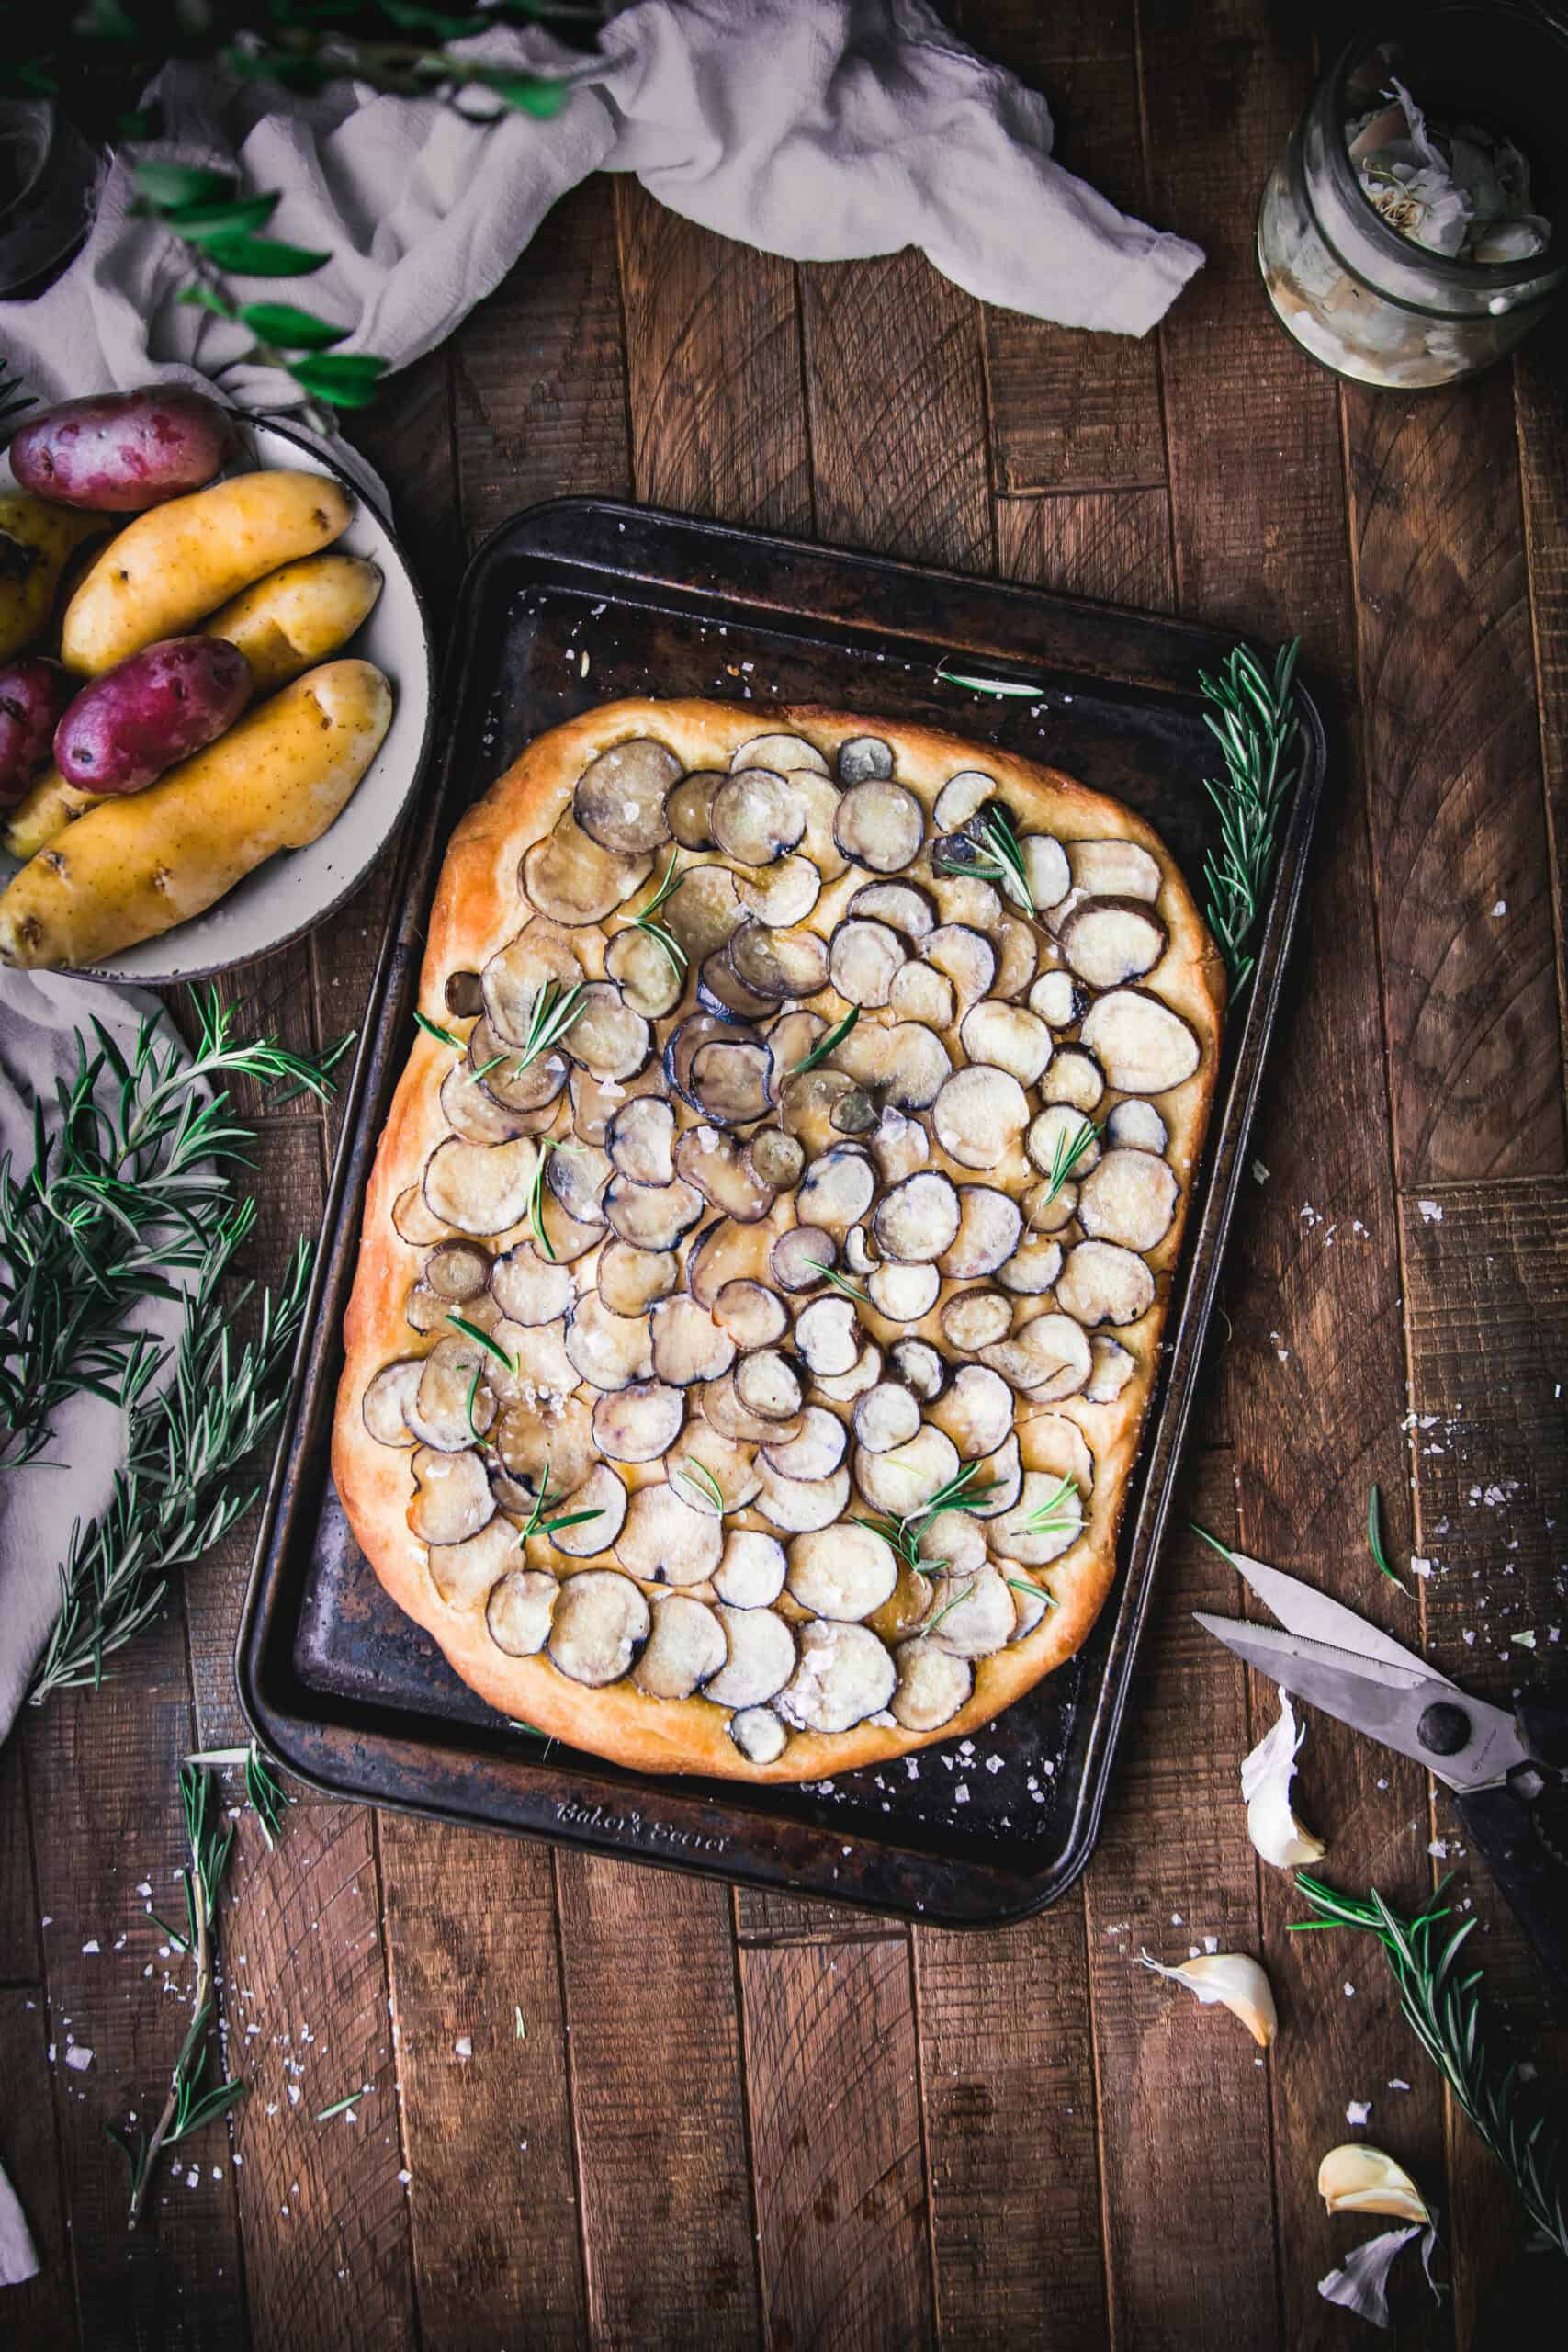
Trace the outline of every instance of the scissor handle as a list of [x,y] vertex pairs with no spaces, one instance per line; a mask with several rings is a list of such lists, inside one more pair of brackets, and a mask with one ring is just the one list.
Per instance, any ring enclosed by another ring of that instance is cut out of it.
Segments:
[[1536,1761],[1515,1767],[1506,1782],[1456,1795],[1456,1805],[1468,1834],[1487,1862],[1499,1889],[1516,1915],[1549,1979],[1554,2007],[1568,2007],[1568,1712],[1554,1707],[1527,1704],[1519,1709],[1520,1731]]

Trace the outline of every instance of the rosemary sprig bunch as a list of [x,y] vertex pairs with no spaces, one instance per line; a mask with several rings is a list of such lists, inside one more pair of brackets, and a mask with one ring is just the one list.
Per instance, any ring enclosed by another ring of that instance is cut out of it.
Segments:
[[888,1544],[902,1564],[915,1574],[929,1579],[951,1565],[946,1560],[922,1561],[918,1550],[920,1527],[930,1519],[946,1509],[965,1509],[995,1489],[996,1481],[988,1478],[976,1485],[981,1464],[971,1461],[924,1502],[900,1518],[886,1513],[857,1515],[856,1521]]
[[1372,1888],[1365,1900],[1349,1896],[1300,1871],[1294,1884],[1320,1917],[1292,1926],[1293,1934],[1338,1925],[1371,1934],[1382,1946],[1393,1975],[1403,2014],[1466,2116],[1508,2176],[1528,2216],[1562,2254],[1568,2257],[1568,2152],[1541,2105],[1528,2097],[1515,2064],[1496,2073],[1489,2060],[1483,2030],[1479,1970],[1459,1973],[1461,1951],[1477,1923],[1473,1916],[1445,1936],[1444,1924],[1454,1917],[1452,1906],[1438,1900],[1416,1918],[1403,1917]]
[[1086,1117],[1075,1135],[1063,1128],[1053,1148],[1051,1168],[1046,1181],[1047,1188],[1043,1199],[1037,1204],[1038,1208],[1050,1207],[1088,1151],[1098,1140],[1102,1129]]
[[678,980],[686,969],[689,960],[685,951],[669,929],[656,919],[677,886],[681,876],[678,851],[672,851],[668,866],[653,895],[642,910],[634,920],[633,927],[647,934],[663,953]]
[[230,2109],[247,2092],[245,2083],[227,2080],[203,2089],[209,2056],[208,2032],[214,2012],[215,1921],[217,1895],[232,1854],[233,1825],[220,1831],[212,1803],[210,1775],[188,1762],[181,1768],[180,1787],[191,1861],[180,1873],[186,1894],[189,1938],[180,1939],[197,1962],[191,2021],[173,2068],[166,2099],[151,2135],[124,2127],[109,2127],[109,2137],[123,2150],[131,2170],[128,2226],[138,2228],[154,2172],[162,2152]]
[[976,854],[961,858],[939,846],[935,861],[942,870],[990,880],[998,885],[1028,917],[1038,914],[1023,854],[1009,814],[1000,805],[988,807],[976,822],[966,829],[965,839],[976,845]]
[[1220,847],[1205,855],[1208,924],[1222,948],[1234,994],[1244,989],[1255,967],[1249,947],[1274,860],[1278,826],[1286,797],[1299,773],[1300,721],[1292,698],[1300,639],[1280,650],[1271,677],[1245,645],[1235,648],[1218,675],[1200,672],[1200,690],[1212,707],[1203,715],[1224,754],[1224,775],[1204,781],[1220,820]]
[[206,1554],[248,1510],[260,1489],[240,1478],[247,1461],[272,1433],[282,1409],[306,1302],[312,1247],[301,1240],[277,1291],[262,1293],[257,1336],[236,1352],[230,1328],[254,1286],[219,1303],[218,1289],[254,1220],[254,1204],[247,1202],[229,1211],[210,1234],[185,1306],[170,1380],[155,1397],[145,1393],[161,1360],[154,1350],[142,1351],[131,1392],[127,1455],[102,1515],[89,1523],[77,1522],[61,1575],[62,1611],[29,1685],[28,1699],[37,1706],[58,1690],[101,1684],[106,1658],[127,1643],[161,1606],[174,1569]]
[[846,1039],[857,1024],[861,1009],[857,1006],[850,1011],[843,1020],[825,1031],[800,1059],[791,1066],[788,1076],[801,1075],[817,1068]]
[[536,1060],[553,1048],[584,1010],[585,983],[578,982],[566,989],[558,980],[548,979],[542,984],[530,1005],[527,1031],[513,1074],[520,1077]]
[[34,1459],[47,1442],[51,1413],[79,1388],[123,1404],[144,1384],[155,1350],[126,1323],[137,1301],[179,1295],[178,1276],[201,1266],[233,1210],[230,1168],[247,1159],[251,1133],[231,1115],[226,1082],[243,1075],[269,1087],[287,1082],[327,1099],[332,1091],[321,1061],[302,1060],[269,1037],[237,1037],[234,1013],[210,990],[195,998],[198,1031],[190,1058],[156,1017],[142,1023],[129,1057],[101,1023],[92,1023],[96,1045],[78,1032],[76,1073],[57,1084],[54,1103],[35,1105],[33,1167],[24,1177],[0,1159],[0,1468]]

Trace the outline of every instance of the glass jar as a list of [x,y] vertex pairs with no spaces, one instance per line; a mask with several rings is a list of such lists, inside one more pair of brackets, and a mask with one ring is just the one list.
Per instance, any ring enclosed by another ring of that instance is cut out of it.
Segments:
[[[1320,85],[1263,191],[1258,227],[1258,254],[1265,287],[1280,322],[1307,351],[1337,373],[1374,387],[1409,389],[1446,383],[1485,368],[1513,347],[1543,315],[1568,273],[1568,28],[1559,12],[1520,0],[1493,0],[1493,6],[1444,6],[1353,41]],[[1435,251],[1402,233],[1371,202],[1351,157],[1348,126],[1380,107],[1394,75],[1413,93],[1433,127],[1483,125],[1484,135],[1514,141],[1531,168],[1531,209],[1550,232],[1543,251],[1510,260],[1471,259]]]

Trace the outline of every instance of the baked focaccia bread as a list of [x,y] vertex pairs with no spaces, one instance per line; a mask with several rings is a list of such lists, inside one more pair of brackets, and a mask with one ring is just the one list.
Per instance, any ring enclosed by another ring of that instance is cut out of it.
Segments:
[[786,1781],[841,1772],[981,1725],[1078,1648],[1105,1600],[1219,1057],[1224,969],[1173,861],[1137,816],[1055,772],[935,732],[800,708],[773,715],[703,701],[626,701],[599,708],[537,739],[456,828],[432,911],[416,1033],[370,1182],[334,1428],[334,1477],[357,1539],[387,1589],[491,1704],[572,1745],[645,1770]]

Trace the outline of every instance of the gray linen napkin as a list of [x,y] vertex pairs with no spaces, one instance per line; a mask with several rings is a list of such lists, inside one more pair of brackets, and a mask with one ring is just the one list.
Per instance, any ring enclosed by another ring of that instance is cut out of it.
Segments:
[[[921,247],[939,269],[979,299],[1071,325],[1141,334],[1155,324],[1203,258],[1197,246],[1128,218],[1054,160],[1047,102],[949,36],[922,0],[635,0],[604,27],[597,56],[576,57],[541,30],[489,33],[465,52],[568,75],[573,95],[550,121],[511,112],[479,124],[438,101],[395,99],[346,82],[307,100],[186,64],[167,67],[155,84],[168,135],[159,152],[241,168],[247,188],[282,190],[272,232],[333,258],[309,283],[310,306],[357,328],[344,348],[378,353],[400,368],[434,346],[501,281],[558,196],[597,169],[632,171],[664,204],[702,225],[792,259],[829,261]],[[189,273],[178,247],[155,224],[132,217],[129,170],[118,164],[108,176],[87,246],[60,280],[34,301],[0,303],[0,345],[33,390],[48,396],[144,382],[152,366],[199,370],[243,407],[281,406],[297,397],[286,379],[243,361],[244,331],[176,300]]]

